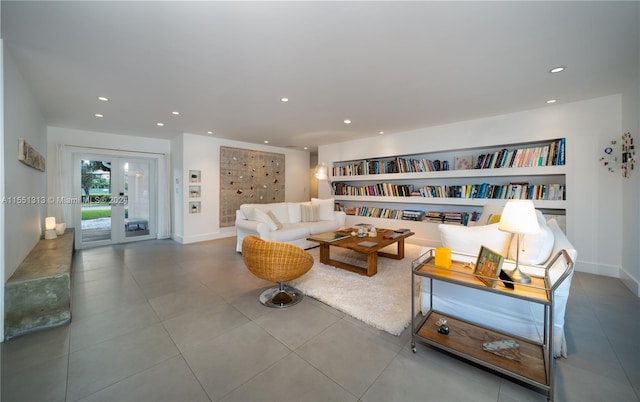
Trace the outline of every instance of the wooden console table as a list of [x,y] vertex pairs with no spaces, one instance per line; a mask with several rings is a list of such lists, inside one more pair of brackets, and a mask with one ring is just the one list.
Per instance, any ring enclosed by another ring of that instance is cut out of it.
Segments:
[[[416,317],[415,306],[412,302],[412,350],[416,353],[416,340],[461,357],[485,367],[536,387],[545,391],[549,400],[553,400],[553,297],[555,289],[563,283],[573,269],[573,262],[567,252],[563,250],[554,256],[545,269],[545,278],[532,277],[532,282],[528,284],[513,283],[515,289],[509,289],[501,283],[493,289],[484,285],[467,264],[455,261],[450,268],[437,267],[434,263],[433,249],[412,262],[412,300],[415,300],[415,280],[417,276],[430,278],[430,310],[421,318]],[[508,298],[514,298],[544,305],[544,334],[542,343],[534,342],[506,332],[500,332],[460,319],[446,312],[433,310],[433,281],[442,281],[459,286],[472,288],[495,293]],[[515,360],[483,350],[484,340],[515,339],[519,345],[520,361]],[[560,258],[564,259],[566,269],[557,281],[552,284],[549,275],[549,270]],[[449,334],[439,333],[439,319],[446,319],[450,330]]]

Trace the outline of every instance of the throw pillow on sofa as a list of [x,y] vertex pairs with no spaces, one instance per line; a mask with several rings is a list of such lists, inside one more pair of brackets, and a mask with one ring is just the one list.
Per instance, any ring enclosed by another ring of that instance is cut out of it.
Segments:
[[267,214],[271,219],[277,227],[277,229],[282,229],[283,227],[282,223],[281,222],[277,217],[274,212],[275,211],[269,211]]
[[[534,265],[540,265],[546,262],[550,255],[554,245],[554,236],[552,230],[548,226],[541,212],[536,209],[537,220],[541,230],[537,234],[521,235],[520,242],[519,262],[523,264]],[[514,235],[509,248],[508,258],[515,260],[517,252],[517,235]]]
[[304,203],[300,205],[301,211],[301,222],[313,222],[318,221],[319,209],[317,205],[312,205],[308,203]]
[[469,226],[446,224],[439,224],[438,227],[443,246],[451,249],[455,252],[459,252],[474,255],[478,255],[482,245],[506,257],[508,252],[512,236],[511,233],[500,231],[498,228],[498,223],[495,224],[480,226]]
[[253,211],[253,220],[264,223],[268,225],[270,230],[274,231],[278,230],[278,226],[276,224],[268,215],[268,213],[266,213],[260,209],[256,208]]
[[334,220],[335,218],[334,210],[335,206],[335,201],[333,198],[329,199],[323,199],[311,198],[311,205],[318,206],[318,220]]

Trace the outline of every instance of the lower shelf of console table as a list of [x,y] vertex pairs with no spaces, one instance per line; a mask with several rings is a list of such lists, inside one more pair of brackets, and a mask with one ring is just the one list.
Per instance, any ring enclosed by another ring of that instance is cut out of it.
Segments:
[[[525,382],[550,392],[550,383],[547,373],[547,363],[552,365],[552,362],[546,362],[543,345],[538,344],[463,321],[438,312],[431,311],[424,319],[415,330],[415,340],[425,343],[494,370]],[[520,354],[520,362],[483,350],[483,342],[492,339],[510,339],[518,341]],[[449,334],[445,335],[438,332],[439,327],[436,323],[442,318],[446,319],[450,330]]]

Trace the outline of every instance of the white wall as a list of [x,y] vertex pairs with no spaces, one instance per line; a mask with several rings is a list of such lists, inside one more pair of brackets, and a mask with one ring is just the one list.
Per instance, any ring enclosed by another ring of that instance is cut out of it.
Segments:
[[[599,162],[604,147],[612,140],[619,139],[621,131],[621,95],[615,95],[571,104],[549,106],[539,109],[427,128],[401,133],[319,147],[319,161],[330,164],[335,161],[367,158],[381,156],[477,147],[565,137],[567,141],[567,235],[579,252],[577,270],[618,277],[621,265],[622,246],[619,240],[622,233],[622,218],[621,175],[609,173]],[[320,196],[325,197],[329,195],[329,189],[320,186]]]
[[[174,211],[176,227],[174,239],[183,243],[189,243],[225,237],[235,236],[235,227],[220,227],[219,220],[219,184],[220,147],[225,146],[285,154],[285,201],[295,202],[309,200],[309,152],[301,151],[258,144],[249,143],[191,134],[183,134],[181,138],[182,142],[182,166],[181,171],[174,169],[175,174],[181,174],[172,180],[174,188],[173,193],[177,200],[174,206]],[[201,214],[190,214],[187,207],[189,199],[185,191],[185,183],[188,183],[188,170],[200,170],[202,174]],[[180,184],[175,184],[178,177]]]
[[[4,246],[4,277],[5,281],[11,276],[18,266],[39,240],[44,226],[45,203],[14,204],[11,197],[46,197],[46,173],[27,166],[17,159],[19,138],[24,138],[39,154],[46,155],[46,128],[43,118],[27,85],[17,68],[9,52],[3,51],[4,99],[10,99],[4,105],[4,162],[2,166],[4,172],[11,172],[4,175],[4,195],[9,201],[5,202],[4,226],[6,235]],[[46,172],[51,169],[47,161]]]
[[172,237],[177,240],[184,238],[184,223],[183,214],[184,206],[182,201],[184,188],[182,179],[183,175],[184,165],[183,135],[182,134],[172,139],[171,144],[172,153],[171,156],[171,200],[172,209],[171,213],[173,230]]
[[629,179],[623,181],[622,187],[623,199],[623,205],[622,209],[623,219],[622,248],[623,248],[621,273],[620,277],[623,281],[636,295],[640,297],[640,149],[638,145],[640,141],[640,77],[628,89],[623,95],[623,118],[622,133],[630,132],[635,142],[636,150],[635,158],[636,162],[634,171],[632,171]]

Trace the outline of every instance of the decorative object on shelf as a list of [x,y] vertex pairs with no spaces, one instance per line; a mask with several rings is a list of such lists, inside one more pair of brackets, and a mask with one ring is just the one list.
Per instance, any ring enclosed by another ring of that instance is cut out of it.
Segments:
[[521,361],[520,346],[517,341],[510,339],[506,339],[500,338],[486,332],[484,333],[483,350],[515,361]]
[[221,227],[234,226],[236,212],[242,204],[259,204],[284,202],[285,192],[285,155],[276,153],[221,146],[220,151],[220,205],[219,214]]
[[520,271],[519,266],[520,242],[522,234],[534,234],[540,231],[540,227],[538,223],[533,202],[530,200],[509,200],[505,206],[502,212],[498,228],[502,231],[513,233],[517,236],[516,267],[508,274],[513,282],[524,283],[530,283],[532,278]]
[[23,138],[19,138],[18,149],[18,160],[30,167],[34,168],[43,172],[45,171],[45,158],[38,152],[28,143]]
[[630,172],[634,169],[635,159],[635,149],[634,145],[633,138],[629,132],[622,135],[622,143],[621,148],[622,152],[621,156],[622,162],[621,166],[622,174],[623,178],[630,178]]
[[201,202],[199,201],[191,201],[193,202],[189,202],[189,213],[192,214],[196,214],[201,212]]
[[435,250],[435,265],[441,267],[450,268],[452,264],[452,259],[451,257],[452,251],[450,248],[442,247],[437,247]]
[[446,324],[442,324],[438,329],[438,331],[440,334],[447,335],[450,333],[450,329],[448,325]]
[[54,217],[46,217],[45,220],[45,231],[44,238],[48,240],[57,238],[56,225],[56,218]]
[[454,158],[454,169],[457,170],[462,170],[473,169],[474,165],[473,164],[473,158],[470,154],[469,156],[465,156],[457,157]]
[[439,318],[436,322],[435,324],[438,328],[437,332],[444,335],[448,335],[450,332],[450,328],[449,328],[447,319],[443,318]]
[[199,170],[190,170],[189,173],[189,182],[192,183],[200,183],[201,181],[201,171]]
[[62,235],[65,233],[66,227],[66,223],[56,223],[55,228],[57,236],[58,235]]
[[328,168],[324,162],[322,162],[322,163],[316,166],[314,176],[318,181],[327,181],[328,184],[332,195],[335,194],[334,191],[333,185],[328,174]]
[[496,286],[497,281],[504,259],[504,257],[498,253],[482,245],[475,266],[474,274],[486,285],[492,288]]

